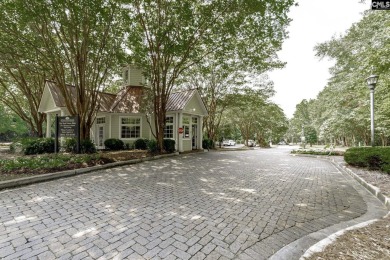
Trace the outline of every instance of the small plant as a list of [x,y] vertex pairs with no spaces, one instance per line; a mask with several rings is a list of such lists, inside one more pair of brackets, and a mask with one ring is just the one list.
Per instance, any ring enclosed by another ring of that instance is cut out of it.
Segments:
[[158,149],[158,145],[156,140],[150,140],[147,144],[147,148],[150,153],[155,154],[157,153]]
[[96,153],[96,148],[93,142],[89,139],[85,139],[81,141],[80,142],[80,149],[81,153],[88,153],[88,154],[92,153]]
[[124,145],[124,149],[129,150],[133,149],[133,144],[129,143],[125,143]]
[[10,152],[15,154],[16,153],[21,153],[23,151],[23,147],[22,143],[18,140],[19,141],[16,141],[12,143],[11,142],[10,148]]
[[140,138],[141,139],[137,139],[134,143],[134,147],[135,149],[144,150],[148,149],[148,144],[149,140],[148,139],[144,139]]
[[65,140],[65,150],[66,152],[70,152],[75,153],[77,149],[77,143],[76,139],[72,138],[69,138]]
[[202,145],[204,149],[213,149],[214,147],[214,141],[210,139],[205,139],[202,141]]
[[163,142],[163,147],[165,151],[169,153],[173,153],[175,150],[175,140],[169,139],[164,139]]
[[117,150],[123,150],[124,148],[124,142],[122,140],[114,138],[109,138],[111,139],[106,139],[104,142],[104,144],[107,149],[116,151]]

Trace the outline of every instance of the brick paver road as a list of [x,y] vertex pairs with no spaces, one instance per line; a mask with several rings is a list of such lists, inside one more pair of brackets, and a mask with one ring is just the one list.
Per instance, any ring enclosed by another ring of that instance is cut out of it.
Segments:
[[279,249],[301,237],[337,223],[355,218],[365,213],[368,208],[359,194],[350,184],[351,180],[346,178],[327,161],[311,158],[289,156],[286,149],[214,152],[175,157],[112,169],[65,179],[32,185],[12,190],[0,191],[0,259],[194,259],[266,259]]

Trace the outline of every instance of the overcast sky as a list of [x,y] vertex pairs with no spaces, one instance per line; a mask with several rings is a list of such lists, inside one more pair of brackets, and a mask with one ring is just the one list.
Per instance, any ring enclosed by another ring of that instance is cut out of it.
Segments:
[[287,62],[286,68],[274,71],[269,74],[275,85],[276,94],[273,101],[282,107],[287,116],[291,118],[295,110],[295,106],[303,99],[315,98],[320,91],[326,86],[327,80],[330,76],[328,69],[335,63],[326,59],[320,60],[316,57],[313,49],[316,44],[330,40],[333,35],[339,35],[345,32],[354,23],[359,21],[362,17],[362,12],[370,8],[371,0],[362,5],[359,0],[298,0],[299,6],[292,8],[289,16],[293,19],[288,29],[289,33],[289,38],[284,42],[282,51],[278,53],[281,60]]

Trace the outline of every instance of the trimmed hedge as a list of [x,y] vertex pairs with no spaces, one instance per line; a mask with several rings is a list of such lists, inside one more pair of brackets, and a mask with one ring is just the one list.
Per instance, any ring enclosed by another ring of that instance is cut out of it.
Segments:
[[26,155],[40,154],[47,153],[54,153],[54,139],[52,138],[23,138],[11,144],[10,148],[11,152],[16,153],[21,152]]
[[149,140],[148,139],[144,139],[140,138],[141,139],[137,139],[134,143],[134,147],[135,149],[144,150],[148,149],[148,144]]
[[344,152],[340,151],[321,150],[292,150],[291,153],[294,154],[301,154],[318,155],[336,156],[343,156],[344,154]]
[[[97,153],[95,152],[97,151],[95,145],[91,140],[87,139],[80,141],[80,153],[87,154]],[[70,138],[65,141],[65,150],[66,152],[77,153],[77,143],[76,139],[72,138]]]
[[80,147],[81,153],[85,154],[89,154],[96,153],[97,151],[95,145],[91,140],[87,139],[80,141]]
[[156,140],[151,140],[147,142],[147,148],[150,153],[155,154],[157,153],[158,149],[158,145]]
[[390,147],[358,147],[354,148],[351,148],[346,151],[344,157],[345,161],[349,164],[353,166],[363,167],[367,167],[370,169],[381,170],[385,172],[390,173]]
[[116,150],[120,150],[124,149],[124,142],[122,140],[114,138],[109,138],[111,139],[106,139],[104,142],[105,148],[116,151]]
[[163,142],[163,147],[165,151],[169,153],[173,153],[175,150],[175,140],[169,139],[164,139]]

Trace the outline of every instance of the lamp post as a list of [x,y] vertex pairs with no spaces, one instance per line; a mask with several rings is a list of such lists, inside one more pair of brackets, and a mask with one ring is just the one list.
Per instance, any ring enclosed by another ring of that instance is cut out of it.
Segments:
[[301,140],[303,144],[303,149],[305,149],[306,142],[305,138],[304,129],[304,125],[302,125],[302,135]]
[[376,75],[371,75],[366,79],[370,93],[370,104],[371,110],[370,108],[371,114],[371,145],[373,148],[375,144],[374,143],[374,95],[375,87],[377,83],[378,79],[378,76]]

